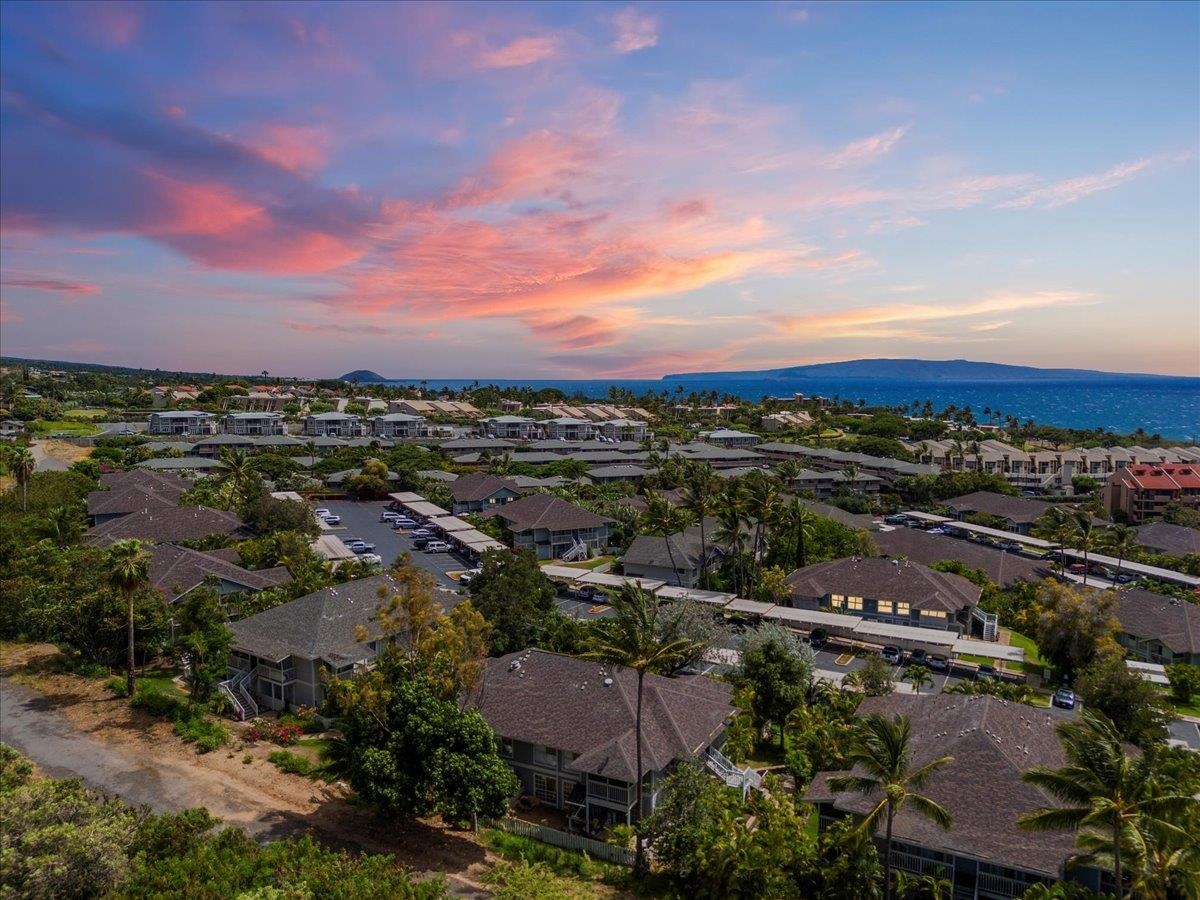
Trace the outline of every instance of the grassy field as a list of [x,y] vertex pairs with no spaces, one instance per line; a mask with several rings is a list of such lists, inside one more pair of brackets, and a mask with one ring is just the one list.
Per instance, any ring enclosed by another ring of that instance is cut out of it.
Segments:
[[90,436],[100,433],[99,429],[89,422],[67,419],[45,420],[29,423],[29,429],[35,434],[45,435],[62,433],[74,436]]
[[1176,701],[1168,694],[1166,694],[1167,701],[1177,714],[1190,716],[1200,718],[1200,698],[1193,697],[1192,701],[1186,704]]
[[65,411],[63,414],[64,419],[96,420],[105,417],[107,410],[100,408],[81,408]]

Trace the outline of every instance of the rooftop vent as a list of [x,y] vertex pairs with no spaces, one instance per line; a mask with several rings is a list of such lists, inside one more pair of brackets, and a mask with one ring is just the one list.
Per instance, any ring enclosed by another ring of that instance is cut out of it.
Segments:
[[613,680],[610,676],[609,678],[605,678],[603,683],[605,687],[611,687],[613,684]]
[[521,665],[521,660],[513,660],[509,665],[509,671],[514,671],[520,669]]

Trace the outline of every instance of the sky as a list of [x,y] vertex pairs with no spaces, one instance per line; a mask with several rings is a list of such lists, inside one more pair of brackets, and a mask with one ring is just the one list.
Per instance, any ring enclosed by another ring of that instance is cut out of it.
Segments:
[[670,372],[766,368],[865,357],[963,358],[1021,364],[1200,376],[1200,3],[638,3],[372,4],[0,3],[0,350],[7,355],[192,370],[330,377],[363,367],[393,378],[651,378]]

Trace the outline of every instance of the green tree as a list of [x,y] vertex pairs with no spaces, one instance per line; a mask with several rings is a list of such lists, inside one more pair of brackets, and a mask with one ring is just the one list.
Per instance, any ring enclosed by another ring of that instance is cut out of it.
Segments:
[[1164,709],[1162,696],[1156,686],[1128,668],[1121,656],[1113,654],[1098,657],[1079,673],[1075,686],[1087,706],[1107,716],[1123,737],[1145,748],[1152,748],[1165,737],[1168,717]]
[[456,701],[444,698],[435,683],[425,674],[413,674],[401,655],[391,646],[378,658],[375,668],[352,679],[335,679],[327,694],[328,710],[336,717],[341,737],[330,745],[331,770],[346,780],[363,799],[388,815],[421,816],[437,812],[452,822],[469,822],[478,816],[501,817],[520,786],[515,775],[498,754],[498,741],[477,710],[463,710]]
[[193,700],[203,703],[210,698],[216,686],[226,675],[233,635],[226,623],[226,615],[219,596],[211,587],[202,586],[186,594],[176,606],[177,650],[187,658]]
[[246,504],[241,510],[241,516],[256,533],[262,535],[274,534],[278,532],[292,532],[314,538],[319,531],[311,506],[306,503],[293,500],[284,500],[265,495]]
[[84,518],[81,508],[77,505],[73,504],[56,507],[48,513],[44,527],[44,535],[61,548],[65,548],[77,542],[82,534],[85,524]]
[[127,604],[128,613],[127,648],[127,674],[126,687],[128,696],[134,696],[136,675],[135,654],[135,597],[137,590],[148,582],[150,557],[142,548],[141,542],[136,539],[127,539],[114,542],[109,551],[108,578],[110,586],[120,594]]
[[469,593],[473,604],[492,626],[489,642],[493,655],[503,655],[537,645],[544,639],[547,625],[555,610],[555,587],[542,573],[533,551],[487,551],[482,558],[482,571],[473,578],[469,585]]
[[219,460],[221,467],[219,471],[219,479],[226,487],[229,492],[229,506],[236,507],[242,505],[249,497],[253,485],[261,485],[261,479],[254,466],[252,457],[247,451],[237,448],[226,448],[220,453]]
[[[637,675],[637,693],[635,715],[635,750],[637,782],[636,825],[640,825],[644,804],[642,782],[646,771],[643,762],[643,688],[646,673],[672,669],[678,660],[694,652],[693,642],[683,638],[663,640],[659,637],[658,615],[659,611],[657,600],[635,585],[626,583],[611,599],[611,607],[615,615],[600,621],[589,643],[588,657],[614,665],[633,669]],[[639,832],[635,861],[635,874],[641,877],[646,871],[645,843]]]
[[689,524],[687,513],[675,507],[660,494],[654,491],[647,491],[645,496],[646,508],[641,517],[641,526],[644,533],[664,538],[671,563],[673,578],[676,585],[681,584],[671,536],[679,532]]
[[1090,554],[1101,548],[1103,544],[1101,532],[1093,526],[1092,517],[1087,511],[1079,510],[1072,513],[1071,520],[1074,536],[1074,548],[1083,553],[1084,561],[1083,586],[1087,586],[1088,571],[1090,567],[1089,558]]
[[882,658],[876,655],[870,655],[862,668],[849,674],[857,676],[857,684],[867,696],[886,696],[893,691],[895,683],[895,675],[891,666],[886,663]]
[[1116,556],[1118,560],[1115,575],[1120,576],[1125,559],[1134,555],[1139,551],[1140,547],[1137,541],[1137,530],[1125,524],[1114,524],[1104,534],[1103,546],[1110,553]]
[[1100,655],[1122,656],[1116,637],[1120,626],[1114,615],[1115,598],[1111,592],[1084,592],[1048,579],[1040,587],[1038,598],[1039,611],[1035,638],[1041,655],[1070,679]]
[[[1039,767],[1024,773],[1023,779],[1050,794],[1065,805],[1041,809],[1019,817],[1019,826],[1036,831],[1076,831],[1078,844],[1084,851],[1074,863],[1111,864],[1119,898],[1126,895],[1123,860],[1126,855],[1145,856],[1145,838],[1148,831],[1176,834],[1182,831],[1175,822],[1195,808],[1195,797],[1159,791],[1149,757],[1127,754],[1121,735],[1108,718],[1094,709],[1085,709],[1078,721],[1064,722],[1058,726],[1068,764],[1058,769]],[[1191,840],[1185,832],[1180,837]]]
[[919,664],[909,664],[904,671],[904,678],[912,684],[916,693],[919,694],[923,686],[932,686],[934,682],[931,674],[929,670],[926,666]]
[[861,719],[860,729],[850,756],[852,774],[832,777],[829,781],[832,790],[856,792],[870,798],[875,804],[859,827],[868,834],[874,833],[883,819],[885,836],[884,859],[884,874],[885,898],[892,900],[891,860],[893,821],[896,813],[906,807],[948,831],[951,824],[951,815],[946,809],[919,792],[935,772],[953,761],[951,756],[936,758],[915,769],[910,768],[911,727],[907,717],[898,716],[891,720],[877,713]]
[[807,658],[795,652],[783,640],[769,636],[764,640],[752,639],[752,643],[743,646],[737,677],[740,683],[751,688],[751,710],[759,727],[772,723],[777,727],[781,752],[785,747],[785,724],[793,710],[805,701],[806,687],[812,672],[811,657]]
[[706,587],[709,583],[708,563],[709,559],[707,527],[706,521],[716,508],[719,497],[719,479],[711,465],[707,463],[696,463],[688,468],[682,498],[682,507],[695,517],[699,524],[701,544],[701,560],[700,587]]
[[1179,662],[1166,665],[1166,673],[1169,680],[1172,695],[1180,704],[1189,704],[1194,696],[1200,693],[1200,666],[1183,662]]
[[28,448],[5,445],[4,462],[12,473],[17,484],[20,488],[22,500],[21,507],[23,513],[28,511],[28,489],[36,467],[34,456]]

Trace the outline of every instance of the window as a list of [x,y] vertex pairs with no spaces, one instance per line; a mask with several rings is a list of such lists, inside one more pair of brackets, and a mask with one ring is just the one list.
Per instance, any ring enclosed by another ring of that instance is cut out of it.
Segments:
[[558,806],[558,782],[556,778],[535,773],[534,778],[534,793],[538,800],[553,806]]
[[839,608],[843,606],[844,597],[842,595],[832,594],[830,597],[830,603],[832,607]]
[[851,596],[846,598],[846,608],[853,611],[862,611],[863,607],[863,598]]
[[894,604],[890,601],[881,601],[877,601],[877,611],[881,614],[890,614],[893,612]]
[[513,744],[511,740],[505,739],[501,739],[500,755],[507,758],[511,758],[513,755]]
[[895,610],[897,615],[906,617],[910,616],[911,609],[909,602],[898,601],[895,605],[896,609]]
[[534,763],[553,768],[557,767],[558,763],[558,752],[556,748],[540,746],[534,746],[533,751]]
[[930,610],[923,610],[921,613],[922,616],[941,619],[945,619],[947,615],[944,611]]

